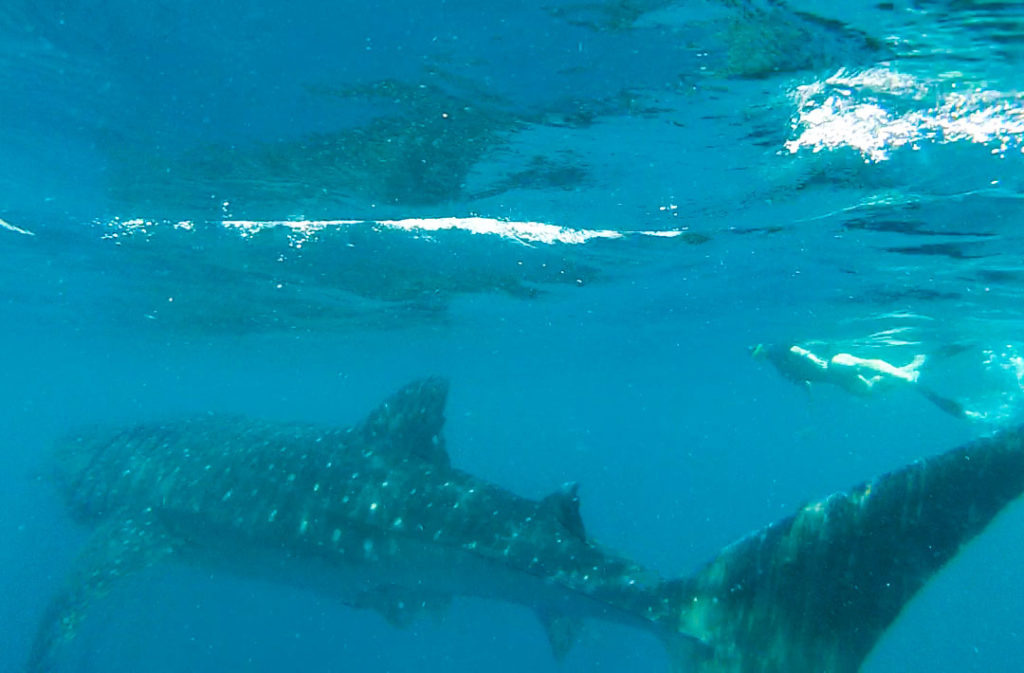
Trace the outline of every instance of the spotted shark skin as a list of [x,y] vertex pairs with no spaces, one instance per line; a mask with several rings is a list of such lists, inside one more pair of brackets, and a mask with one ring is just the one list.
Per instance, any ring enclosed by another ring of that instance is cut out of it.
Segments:
[[674,668],[702,673],[853,673],[903,607],[939,568],[1024,490],[1024,428],[1011,429],[884,475],[847,492],[837,493],[730,545],[693,577],[664,579],[588,540],[572,484],[540,501],[526,499],[450,466],[442,435],[447,381],[431,377],[407,385],[353,428],[261,422],[234,416],[208,416],[69,438],[56,448],[56,479],[74,517],[97,528],[64,588],[55,595],[39,625],[27,669],[31,673],[75,668],[60,654],[93,603],[123,576],[172,559],[313,588],[353,607],[375,610],[400,627],[425,610],[442,609],[453,596],[475,596],[523,604],[538,612],[557,657],[567,653],[585,619],[609,620],[652,632],[666,643]]

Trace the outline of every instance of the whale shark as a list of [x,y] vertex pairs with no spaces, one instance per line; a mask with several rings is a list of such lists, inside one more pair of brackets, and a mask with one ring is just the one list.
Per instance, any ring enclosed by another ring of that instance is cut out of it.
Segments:
[[911,464],[815,502],[736,541],[691,576],[664,578],[589,538],[580,514],[578,488],[572,483],[539,500],[525,498],[452,466],[442,435],[448,382],[433,376],[407,384],[352,428],[260,421],[238,416],[207,415],[113,430],[92,429],[60,440],[55,447],[53,477],[73,517],[95,528],[66,582],[56,591],[39,624],[26,669],[31,673],[76,668],[65,644],[74,637],[91,606],[123,578],[173,560],[313,589],[354,609],[374,610],[396,626],[408,625],[421,613],[443,609],[454,597],[477,597],[522,604],[535,612],[546,629],[555,657],[565,657],[588,620],[606,620],[643,630],[664,641],[673,670],[701,673],[853,673],[917,591],[1024,490],[1024,427],[1011,428]]

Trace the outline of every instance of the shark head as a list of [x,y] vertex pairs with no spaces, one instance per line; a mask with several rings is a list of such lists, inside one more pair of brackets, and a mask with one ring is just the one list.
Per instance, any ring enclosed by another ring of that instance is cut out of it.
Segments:
[[90,467],[101,458],[103,446],[107,437],[100,429],[93,429],[60,439],[55,445],[53,451],[54,459],[48,472],[48,476],[57,487],[69,505],[69,511],[79,522],[89,522],[104,516],[97,510],[95,502],[91,502],[81,488]]

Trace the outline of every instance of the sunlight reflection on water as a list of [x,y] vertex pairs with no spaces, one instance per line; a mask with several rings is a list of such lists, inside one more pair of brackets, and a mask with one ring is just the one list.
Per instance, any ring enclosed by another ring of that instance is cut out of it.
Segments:
[[858,72],[840,70],[829,78],[796,87],[790,94],[797,108],[793,121],[794,137],[785,143],[785,149],[794,154],[805,148],[815,152],[849,146],[861,153],[867,161],[878,162],[888,159],[892,150],[906,146],[918,149],[921,142],[947,143],[966,142],[993,146],[993,153],[1001,155],[1010,150],[1021,147],[1024,136],[1024,97],[1020,94],[990,90],[978,85],[940,78],[930,82],[882,66]]

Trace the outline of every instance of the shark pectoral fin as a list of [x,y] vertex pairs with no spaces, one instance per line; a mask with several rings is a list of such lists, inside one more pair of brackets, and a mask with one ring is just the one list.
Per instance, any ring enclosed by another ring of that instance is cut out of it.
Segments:
[[583,623],[581,619],[559,615],[544,611],[539,611],[538,616],[548,637],[555,659],[560,662],[564,660],[568,653],[578,640],[583,628]]
[[445,420],[444,413],[448,388],[448,380],[438,377],[430,377],[406,385],[374,410],[356,430],[356,436],[376,450],[402,460],[412,457],[432,463],[450,467],[450,460],[444,445],[442,433]]
[[358,594],[352,603],[352,607],[372,610],[380,614],[391,625],[397,628],[405,628],[412,624],[419,616],[426,613],[441,614],[451,602],[451,597],[436,593],[422,592],[396,585],[382,585]]
[[51,670],[61,645],[73,639],[92,602],[108,593],[112,585],[125,576],[149,567],[172,553],[176,546],[160,525],[148,517],[111,521],[97,529],[79,558],[63,590],[51,599],[37,630],[30,654],[27,672],[40,673]]
[[1024,430],[1024,425],[958,448],[879,477],[848,492],[837,493],[732,544],[695,577],[666,585],[666,595],[679,591],[671,601],[679,607],[678,630],[695,636],[712,647],[712,655],[696,661],[696,671],[711,673],[855,673],[878,639],[920,588],[973,537],[980,533],[1004,507],[1024,492]]
[[561,489],[545,497],[540,503],[540,507],[550,512],[568,531],[581,540],[586,540],[586,534],[580,511],[580,502],[578,496],[578,483],[571,482],[563,485]]

